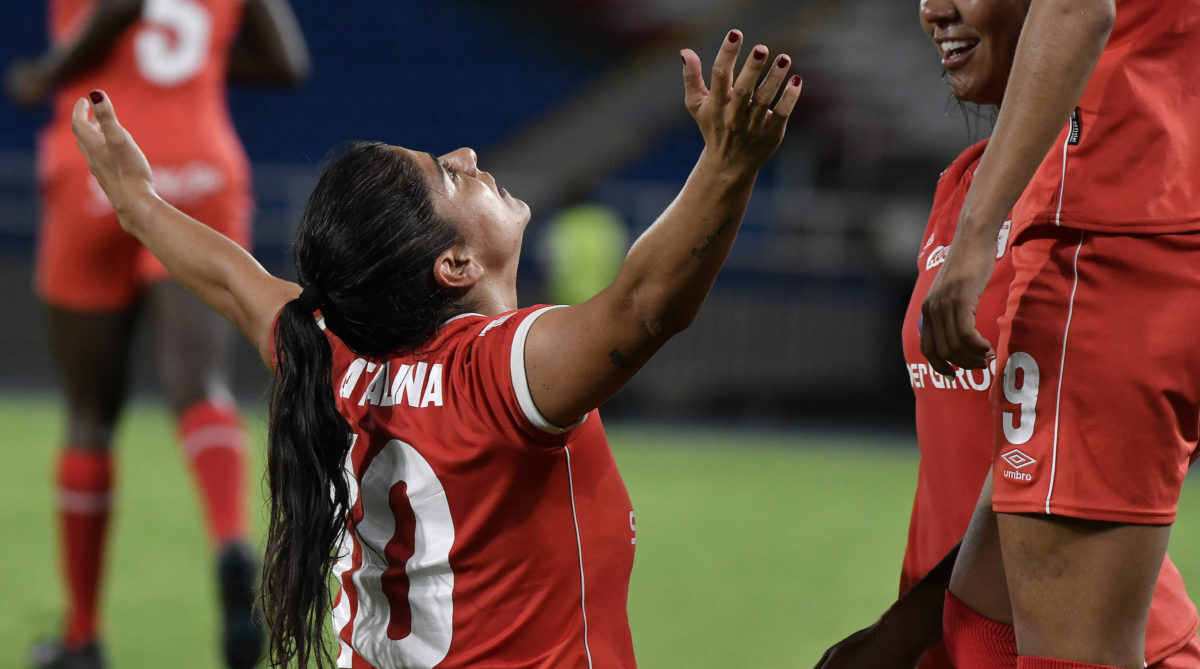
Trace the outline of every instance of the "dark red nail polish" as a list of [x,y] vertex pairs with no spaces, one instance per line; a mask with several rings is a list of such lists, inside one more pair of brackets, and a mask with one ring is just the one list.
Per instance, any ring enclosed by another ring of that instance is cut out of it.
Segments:
[[737,43],[739,39],[739,34],[735,31],[730,31],[727,38],[730,43]]
[[91,100],[94,104],[98,104],[104,101],[104,96],[102,92],[98,90],[92,90],[89,94]]
[[798,75],[794,75],[792,79],[791,84],[794,86],[800,86],[803,80],[802,76]]
[[755,60],[762,60],[766,56],[765,52],[757,49],[755,49],[752,53]]
[[784,68],[788,65],[789,59],[787,56],[781,56],[777,59],[776,63],[779,68]]

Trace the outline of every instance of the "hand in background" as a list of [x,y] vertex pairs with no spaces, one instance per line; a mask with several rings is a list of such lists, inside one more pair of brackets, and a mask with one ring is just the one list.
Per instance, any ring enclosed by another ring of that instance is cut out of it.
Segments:
[[52,89],[52,83],[47,71],[40,60],[34,59],[22,59],[14,62],[6,69],[4,82],[6,95],[17,106],[27,109],[32,109],[44,103],[48,98]]

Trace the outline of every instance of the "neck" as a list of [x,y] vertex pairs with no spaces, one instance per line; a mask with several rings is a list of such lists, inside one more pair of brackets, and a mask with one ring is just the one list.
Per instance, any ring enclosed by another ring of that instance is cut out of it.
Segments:
[[502,282],[494,281],[484,278],[475,284],[466,295],[466,303],[470,305],[471,310],[488,316],[492,316],[517,309],[517,297],[515,285],[509,282]]

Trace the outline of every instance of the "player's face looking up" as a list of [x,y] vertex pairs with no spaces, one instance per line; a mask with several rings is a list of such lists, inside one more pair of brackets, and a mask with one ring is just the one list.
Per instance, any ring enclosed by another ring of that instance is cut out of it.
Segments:
[[1029,0],[920,0],[919,18],[923,28],[934,42],[954,95],[961,100],[983,105],[1000,105],[1003,97],[1017,44],[1029,5]]
[[424,173],[434,207],[438,214],[457,229],[462,243],[476,253],[485,270],[514,279],[524,229],[530,218],[530,210],[524,202],[511,196],[489,173],[479,169],[477,156],[473,150],[464,147],[440,156],[406,150]]

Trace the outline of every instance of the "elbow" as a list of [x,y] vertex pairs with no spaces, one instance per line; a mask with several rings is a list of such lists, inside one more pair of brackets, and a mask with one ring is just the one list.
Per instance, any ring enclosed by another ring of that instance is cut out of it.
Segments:
[[688,309],[677,300],[672,300],[662,296],[652,296],[635,294],[626,301],[630,316],[636,323],[648,341],[662,343],[689,328],[698,314],[698,309]]
[[1106,43],[1116,21],[1116,9],[1115,0],[1097,0],[1093,12],[1091,12],[1091,27],[1095,34],[1101,37]]
[[1115,0],[1091,0],[1081,3],[1077,0],[1065,0],[1059,3],[1059,10],[1062,14],[1062,18],[1073,19],[1083,30],[1085,34],[1102,44],[1106,43],[1116,21],[1116,5]]
[[284,69],[283,81],[285,85],[294,87],[299,86],[307,82],[311,75],[311,61],[306,50],[301,49],[296,53],[292,54],[288,60]]

